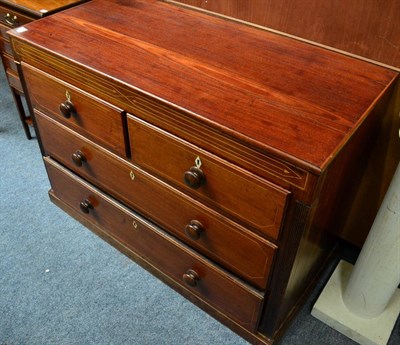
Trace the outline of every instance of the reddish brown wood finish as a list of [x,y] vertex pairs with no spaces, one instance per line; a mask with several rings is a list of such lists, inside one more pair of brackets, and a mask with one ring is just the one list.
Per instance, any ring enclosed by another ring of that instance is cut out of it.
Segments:
[[[79,206],[82,200],[90,200],[92,207],[87,214],[95,223],[109,230],[111,236],[115,237],[177,282],[186,286],[194,294],[220,309],[233,320],[250,331],[255,331],[263,302],[263,295],[251,289],[211,263],[203,257],[177,241],[161,230],[142,221],[131,212],[112,202],[103,194],[94,190],[69,173],[51,160],[45,159],[48,174],[55,195],[77,211],[81,211]],[[184,283],[183,275],[190,269],[195,271],[198,276],[198,280],[193,287]]]
[[[373,65],[269,33],[154,1],[138,1],[117,5],[112,1],[99,0],[50,17],[44,24],[33,23],[27,32],[14,34],[21,40],[29,40],[56,52],[68,60],[78,61],[105,75],[112,75],[115,79],[190,111],[196,119],[229,135],[246,142],[262,150],[282,156],[315,172],[323,171],[363,120],[377,97],[394,78],[396,74]],[[61,40],[47,40],[47,32],[51,27],[54,37],[63,37],[65,32],[69,32],[68,46]],[[121,102],[121,96],[114,92],[111,96]],[[82,76],[74,75],[70,78],[79,80]],[[32,59],[26,51],[25,61]],[[101,50],[101,58],[96,55]],[[115,63],[119,58],[123,63]]]
[[[4,35],[3,31],[7,28],[9,29],[15,27],[26,24],[32,21],[34,18],[31,16],[26,15],[17,10],[14,5],[10,2],[8,7],[6,3],[4,6],[0,5],[0,23],[4,25],[1,30],[2,31],[2,35]],[[0,0],[0,4],[4,4],[4,0]]]
[[9,73],[8,69],[7,61],[13,58],[13,52],[9,43],[6,31],[26,24],[34,20],[83,2],[88,0],[0,0],[0,30],[2,38],[0,38],[0,54],[2,58],[3,66],[8,76],[9,86],[14,99],[21,122],[26,135],[27,139],[31,139],[32,137],[29,125],[32,125],[32,120],[30,114],[27,114],[26,109],[22,102],[22,98],[24,94],[22,82],[22,78],[19,71],[15,74]]
[[[37,113],[38,128],[44,153],[162,227],[229,271],[236,280],[244,280],[268,293],[256,331],[251,333],[233,321],[230,315],[223,315],[223,307],[217,314],[235,330],[256,343],[269,343],[278,338],[335,243],[327,232],[351,218],[347,211],[356,193],[352,186],[365,187],[362,169],[372,160],[379,124],[387,134],[386,121],[393,116],[393,109],[387,108],[388,98],[397,75],[394,71],[264,31],[160,2],[139,0],[125,2],[99,0],[28,25],[25,33],[11,32],[13,48],[25,69],[30,65],[74,87],[122,110],[122,129],[128,137],[125,148],[133,154],[123,159],[109,152],[97,136],[94,143],[59,123],[63,119]],[[280,232],[273,244],[258,236],[256,227],[244,228],[253,214],[258,214],[268,200],[255,196],[246,206],[234,191],[236,187],[239,191],[242,177],[249,189],[255,182],[260,191],[288,191],[271,196],[273,201],[287,194]],[[196,191],[186,188],[178,179],[177,171],[191,169],[193,156],[181,168],[179,159],[168,160],[167,154],[186,157],[186,148],[193,154],[200,152],[206,164],[200,168],[206,177]],[[208,162],[215,163],[224,179],[220,187],[216,176],[211,183],[231,195],[215,204],[199,192],[209,183]],[[132,119],[153,129],[144,134],[132,129]],[[190,284],[197,284],[196,274],[186,270],[182,274]],[[36,79],[27,83],[29,92],[41,87]],[[185,294],[208,311],[206,304],[198,301],[198,295]],[[83,210],[91,212],[90,202],[83,195]],[[213,236],[214,249],[203,241],[207,235]],[[237,210],[226,208],[237,197]],[[43,99],[34,106],[48,112],[42,105],[48,99]],[[380,184],[379,177],[370,173],[371,182]],[[363,215],[359,210],[351,221],[355,222]],[[105,231],[114,232],[113,225],[104,225]],[[67,208],[62,196],[57,203]],[[392,140],[382,156],[391,151]],[[240,224],[235,220],[246,213]],[[183,286],[168,278],[174,286]],[[131,128],[128,132],[128,115]]]
[[9,70],[17,74],[18,73],[17,66],[14,60],[7,55],[3,55],[3,60],[4,66],[7,72]]
[[339,49],[400,68],[400,28],[398,24],[398,19],[400,15],[400,6],[398,0],[383,0],[365,1],[349,0],[345,1],[329,0],[275,0],[269,1],[247,0],[175,0],[176,3],[188,4],[202,9],[270,28]]
[[[26,13],[35,18],[40,18],[76,5],[84,2],[89,0],[0,0],[0,3],[4,4],[4,6],[8,6],[7,10],[9,13],[10,9],[16,9],[18,18],[21,16],[21,12]],[[24,24],[21,20],[18,25]]]
[[[251,226],[274,239],[278,238],[288,192],[261,179],[199,148],[166,133],[128,114],[128,123],[132,161],[136,164],[160,176],[184,189],[188,193],[217,208],[224,210],[234,217],[243,220]],[[203,185],[196,189],[188,187],[184,182],[184,173],[192,167],[198,166],[203,173],[205,181]]]
[[8,55],[8,56],[12,56],[12,49],[9,41],[2,39],[0,39],[0,51]]
[[[203,299],[198,295],[194,294],[183,285],[162,272],[159,268],[152,264],[144,258],[140,256],[134,251],[129,248],[115,237],[110,235],[109,229],[102,227],[95,223],[92,219],[87,217],[81,212],[77,211],[55,196],[51,189],[49,193],[50,200],[57,206],[69,215],[77,220],[84,226],[89,229],[105,241],[133,260],[138,264],[156,277],[161,281],[167,284],[190,301],[198,306],[223,324],[240,334],[252,344],[257,345],[272,345],[272,340],[258,333],[251,332],[244,328],[221,312],[221,311]],[[142,217],[136,216],[137,219],[149,225]]]
[[9,40],[9,38],[7,34],[6,33],[10,28],[5,25],[4,25],[0,23],[0,36],[5,39],[8,40]]
[[[0,5],[0,52],[1,58],[10,88],[11,93],[14,99],[21,122],[27,138],[31,140],[31,135],[29,127],[32,123],[31,117],[27,114],[21,99],[24,93],[20,76],[16,64],[10,62],[13,61],[13,52],[9,41],[9,37],[7,31],[20,25],[26,24],[32,21],[32,17],[24,15],[13,6],[10,7],[6,5],[2,6]],[[0,0],[0,3],[4,2]]]
[[[136,167],[110,155],[105,151],[88,141],[78,137],[37,112],[36,119],[41,135],[41,139],[47,154],[56,159],[77,173],[127,204],[143,213],[201,252],[224,265],[261,289],[265,288],[269,277],[269,271],[272,265],[275,246],[250,232],[244,228],[152,177]],[[185,234],[185,227],[193,220],[198,220],[204,227],[204,231],[198,240],[193,240]],[[87,158],[80,168],[76,166],[70,156],[78,150]]]
[[377,213],[379,209],[400,159],[399,131],[400,125],[400,91],[399,79],[389,101],[389,105],[386,109],[386,114],[381,122],[375,125],[374,132],[371,134],[374,141],[368,161],[363,171],[362,180],[358,182],[356,194],[349,207],[348,213],[350,217],[345,218],[345,224],[338,231],[341,237],[361,248],[368,234],[364,229],[370,229]]
[[17,74],[11,70],[7,70],[6,75],[10,86],[18,91],[22,93],[23,91],[21,82],[19,78],[18,74]]
[[[123,110],[111,105],[92,96],[78,89],[34,68],[24,65],[23,70],[25,82],[30,85],[35,85],[30,93],[30,100],[33,106],[38,109],[45,112],[62,123],[80,133],[98,142],[113,152],[121,156],[126,156],[125,140],[122,122],[122,115]],[[65,118],[60,111],[60,105],[66,101],[68,96],[77,111],[68,118]]]

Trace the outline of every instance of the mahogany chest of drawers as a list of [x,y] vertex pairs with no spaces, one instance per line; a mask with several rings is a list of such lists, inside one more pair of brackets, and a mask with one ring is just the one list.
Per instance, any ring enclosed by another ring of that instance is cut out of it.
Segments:
[[26,114],[25,109],[21,100],[21,96],[23,96],[23,90],[19,74],[18,65],[14,60],[10,43],[7,31],[11,29],[28,23],[72,6],[82,3],[88,0],[0,0],[0,54],[10,88],[27,138],[31,140],[31,135],[29,127],[31,120],[30,115]]
[[51,184],[50,197],[53,202],[196,304],[251,342],[267,344],[277,340],[336,243],[331,232],[349,217],[348,210],[374,146],[377,130],[393,116],[388,100],[397,77],[395,72],[287,38],[157,1],[106,1],[98,0],[68,10],[11,32],[13,49],[22,67],[25,89],[30,100],[45,164]]

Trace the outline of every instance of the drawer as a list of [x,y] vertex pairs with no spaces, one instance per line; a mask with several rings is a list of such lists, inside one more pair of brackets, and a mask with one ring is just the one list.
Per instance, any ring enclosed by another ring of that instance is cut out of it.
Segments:
[[[159,180],[147,173],[97,146],[58,124],[53,120],[36,112],[35,115],[41,139],[46,153],[94,184],[143,214],[210,258],[261,289],[266,287],[276,247],[269,242],[241,226]],[[77,152],[86,158],[78,168],[70,157]]]
[[[10,9],[3,6],[0,6],[0,23],[7,27],[8,27],[8,29],[17,27],[24,24],[28,23],[34,20],[33,18],[27,16]],[[3,28],[1,28],[2,33],[3,35]]]
[[18,74],[17,74],[11,70],[7,70],[6,73],[8,81],[11,87],[12,87],[22,93],[23,91],[22,85],[20,80]]
[[250,331],[255,331],[263,302],[263,295],[253,290],[187,247],[156,227],[152,225],[117,203],[64,169],[49,158],[45,158],[46,167],[54,194],[65,203],[91,221],[102,227],[112,237],[123,244],[157,269],[187,289],[193,294],[220,310],[224,314]]
[[0,36],[5,39],[8,40],[9,40],[9,38],[8,34],[5,33],[9,30],[10,30],[10,27],[0,23]]
[[[111,151],[121,156],[126,156],[126,149],[122,114],[122,110],[115,107],[75,87],[25,64],[22,64],[25,81],[29,90],[30,98],[32,104],[34,108],[41,110],[55,119],[79,133],[102,145]],[[60,110],[62,107],[64,114]]]
[[1,52],[5,53],[11,56],[13,56],[13,54],[10,42],[7,40],[0,38],[0,52]]
[[3,60],[4,66],[6,70],[8,69],[14,72],[16,73],[14,74],[18,74],[18,72],[17,65],[12,57],[6,54],[3,54]]
[[136,164],[153,173],[177,185],[191,195],[214,207],[221,209],[234,217],[243,221],[274,239],[278,238],[285,209],[286,202],[289,192],[274,185],[197,147],[128,114],[128,127],[132,160]]

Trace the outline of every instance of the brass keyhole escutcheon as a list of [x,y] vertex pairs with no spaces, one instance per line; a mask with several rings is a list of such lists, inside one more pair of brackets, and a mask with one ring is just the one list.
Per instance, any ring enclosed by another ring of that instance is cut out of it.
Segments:
[[66,100],[62,103],[59,105],[59,109],[63,117],[68,119],[69,118],[73,115],[75,115],[77,114],[76,109],[74,105],[71,100],[71,96],[68,90],[66,90],[65,97],[66,95]]
[[199,156],[197,156],[195,160],[195,166],[199,169],[201,168],[202,162]]
[[195,160],[195,166],[192,166],[189,170],[185,172],[184,177],[184,181],[187,186],[193,189],[198,189],[198,188],[206,183],[206,178],[204,172],[200,169],[202,165],[202,161],[198,155]]

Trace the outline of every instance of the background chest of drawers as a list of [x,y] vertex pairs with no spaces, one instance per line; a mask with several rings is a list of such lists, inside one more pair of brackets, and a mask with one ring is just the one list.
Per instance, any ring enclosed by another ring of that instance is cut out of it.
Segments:
[[348,210],[374,147],[376,133],[384,122],[390,122],[393,114],[389,98],[398,76],[395,72],[286,38],[156,1],[132,1],[124,3],[97,0],[27,25],[24,32],[13,31],[11,43],[22,68],[25,88],[30,101],[51,186],[50,197],[53,202],[196,304],[253,343],[271,343],[280,336],[335,244],[331,231],[349,218]]
[[27,115],[20,96],[23,96],[23,90],[20,79],[17,64],[14,60],[12,51],[7,32],[9,30],[28,23],[72,6],[82,3],[88,0],[15,0],[11,1],[7,0],[0,0],[0,50],[1,58],[7,77],[8,82],[27,138],[31,140],[31,135],[29,126],[32,122],[29,113]]

